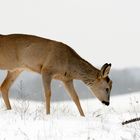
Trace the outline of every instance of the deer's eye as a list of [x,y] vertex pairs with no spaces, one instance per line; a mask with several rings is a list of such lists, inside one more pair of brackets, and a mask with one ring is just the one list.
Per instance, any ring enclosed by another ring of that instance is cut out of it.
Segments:
[[107,77],[106,80],[108,84],[110,80],[110,79]]
[[106,88],[106,92],[108,93],[109,92],[109,88]]

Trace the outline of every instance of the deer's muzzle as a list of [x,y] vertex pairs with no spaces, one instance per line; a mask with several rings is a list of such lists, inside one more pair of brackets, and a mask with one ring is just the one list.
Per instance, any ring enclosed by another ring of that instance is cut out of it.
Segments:
[[102,103],[108,106],[109,106],[110,103],[105,101],[102,101]]

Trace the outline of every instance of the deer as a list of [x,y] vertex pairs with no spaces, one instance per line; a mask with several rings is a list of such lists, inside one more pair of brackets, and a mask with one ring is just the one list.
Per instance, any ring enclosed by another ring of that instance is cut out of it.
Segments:
[[50,114],[51,90],[51,83],[52,79],[61,80],[64,85],[69,95],[77,107],[81,116],[85,116],[79,100],[79,98],[75,90],[73,80],[80,80],[84,82],[91,90],[93,95],[95,95],[103,104],[108,106],[110,103],[110,94],[112,86],[112,81],[108,76],[111,68],[111,64],[105,63],[99,70],[95,67],[76,53],[76,51],[67,45],[61,42],[33,35],[25,34],[9,34],[5,35],[0,35],[0,70],[7,70],[7,75],[0,87],[1,93],[7,110],[11,109],[11,105],[9,99],[9,89],[21,72],[27,70],[35,72],[40,73],[42,78],[45,95],[44,94],[45,100],[46,114]]

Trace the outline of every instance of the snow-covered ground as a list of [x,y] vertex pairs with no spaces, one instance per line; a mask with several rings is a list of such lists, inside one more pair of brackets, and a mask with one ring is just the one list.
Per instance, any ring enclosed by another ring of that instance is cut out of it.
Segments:
[[13,109],[9,111],[6,111],[3,102],[1,98],[0,103],[0,140],[60,140],[140,140],[140,122],[128,124],[128,125],[121,126],[122,121],[140,116],[140,92],[116,96],[111,97],[111,106],[107,107],[103,105],[96,99],[86,99],[81,101],[82,106],[84,110],[86,117],[82,117],[80,116],[76,107],[73,102],[69,101],[57,102],[53,102],[51,105],[51,115],[46,115],[45,113],[44,102],[35,102],[26,100],[26,101],[16,99],[12,99],[11,102]]

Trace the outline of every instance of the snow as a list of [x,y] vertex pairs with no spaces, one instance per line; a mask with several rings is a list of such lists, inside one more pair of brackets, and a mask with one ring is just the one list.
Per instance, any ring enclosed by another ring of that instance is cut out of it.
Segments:
[[11,102],[13,109],[7,111],[1,98],[0,103],[0,140],[7,140],[11,139],[18,140],[61,140],[104,140],[140,140],[140,122],[137,122],[122,126],[121,123],[126,120],[140,116],[140,92],[136,92],[134,93],[116,96],[111,97],[111,106],[107,107],[103,105],[96,99],[91,99],[80,100],[85,113],[86,117],[82,117],[80,116],[76,107],[72,101],[52,102],[51,107],[51,115],[46,115],[45,112],[44,102],[38,102],[26,100],[26,101],[16,99],[12,99]]

